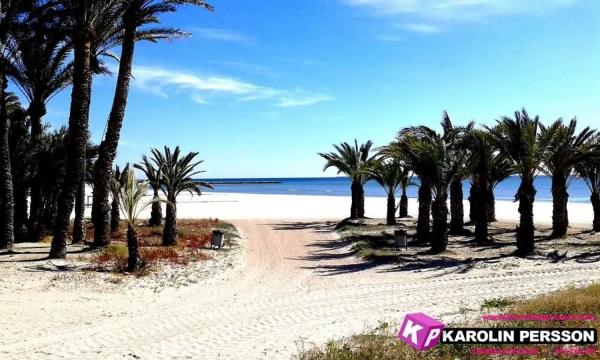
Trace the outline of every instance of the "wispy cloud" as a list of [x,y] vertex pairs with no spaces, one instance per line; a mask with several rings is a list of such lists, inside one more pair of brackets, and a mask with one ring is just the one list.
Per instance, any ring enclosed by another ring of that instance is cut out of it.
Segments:
[[532,15],[541,14],[574,5],[578,0],[447,0],[341,0],[348,5],[368,10],[373,16],[383,16],[393,18],[400,28],[411,31],[423,33],[433,33],[442,31],[444,27],[457,23],[485,21],[498,16],[521,14]]
[[253,38],[237,32],[229,30],[216,28],[194,28],[190,30],[192,37],[197,37],[210,40],[229,42],[243,44],[248,44],[253,42]]
[[312,105],[334,99],[329,94],[310,92],[298,89],[291,90],[279,89],[255,84],[230,77],[215,75],[204,76],[192,73],[174,70],[168,70],[160,67],[134,66],[133,73],[134,77],[133,86],[138,89],[165,98],[175,94],[179,95],[184,94],[197,104],[209,104],[208,99],[223,96],[233,97],[240,101],[266,101],[277,107],[296,107]]

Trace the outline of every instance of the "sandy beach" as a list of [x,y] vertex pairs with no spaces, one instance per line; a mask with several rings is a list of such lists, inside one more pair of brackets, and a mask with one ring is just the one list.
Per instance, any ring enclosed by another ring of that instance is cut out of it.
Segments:
[[[0,328],[3,333],[0,343],[0,356],[4,359],[141,359],[171,358],[184,359],[288,359],[300,349],[354,333],[376,325],[380,320],[397,324],[406,312],[423,311],[449,322],[478,315],[482,300],[496,297],[531,296],[574,285],[579,286],[600,280],[600,270],[594,261],[507,258],[465,268],[458,267],[404,270],[391,266],[370,266],[350,253],[347,245],[339,241],[332,225],[346,214],[349,199],[341,197],[323,197],[231,194],[206,194],[201,197],[181,197],[179,217],[215,217],[232,220],[242,235],[241,248],[234,266],[226,269],[214,268],[211,273],[188,274],[193,280],[182,286],[172,286],[170,278],[164,277],[162,286],[144,286],[157,279],[128,277],[122,285],[112,277],[95,273],[41,270],[31,265],[47,263],[43,258],[47,249],[46,244],[18,245],[17,250],[22,255],[2,256],[0,267],[0,296],[5,300],[0,303]],[[384,209],[384,198],[367,198],[367,216],[382,217]],[[588,222],[587,205],[572,204],[573,222]],[[498,216],[503,219],[514,219],[514,204],[499,202]],[[546,222],[551,203],[536,204],[537,219]],[[415,203],[411,200],[410,211],[415,214]]]
[[[206,192],[201,197],[185,195],[180,196],[178,207],[178,214],[183,218],[206,218],[210,217],[224,219],[341,219],[348,217],[350,205],[350,197],[334,196],[276,195],[224,193],[212,193]],[[591,203],[578,203],[570,202],[568,208],[571,223],[585,226],[592,223],[593,215]],[[509,222],[519,220],[518,203],[507,201],[496,201],[497,220]],[[375,218],[385,218],[386,204],[386,199],[382,197],[365,197],[365,216]],[[536,201],[534,205],[535,222],[541,224],[550,224],[552,215],[552,203],[545,201]],[[417,217],[418,208],[417,199],[409,198],[409,216]],[[468,217],[469,202],[464,200],[465,218]]]

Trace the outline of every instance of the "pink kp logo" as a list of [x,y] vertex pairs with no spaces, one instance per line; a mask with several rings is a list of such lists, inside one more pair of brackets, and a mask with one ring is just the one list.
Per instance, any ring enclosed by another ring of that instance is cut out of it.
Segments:
[[398,338],[417,350],[422,351],[430,349],[436,346],[440,340],[442,332],[445,326],[442,322],[432,318],[423,313],[413,313],[406,315],[398,334]]

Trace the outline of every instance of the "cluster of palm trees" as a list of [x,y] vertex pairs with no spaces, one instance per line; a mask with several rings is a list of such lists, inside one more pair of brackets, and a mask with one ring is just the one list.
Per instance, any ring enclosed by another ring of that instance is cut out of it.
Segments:
[[[212,6],[203,0],[3,0],[0,4],[0,238],[0,247],[11,249],[15,240],[37,240],[47,231],[51,231],[53,236],[50,257],[59,258],[66,256],[66,244],[71,212],[76,208],[75,229],[82,222],[83,204],[79,203],[86,182],[93,186],[93,205],[94,244],[102,247],[110,242],[111,193],[112,171],[126,108],[135,50],[138,41],[157,41],[187,35],[177,29],[160,27],[160,16],[177,10],[179,5],[188,4],[212,11]],[[94,150],[90,149],[88,128],[93,78],[110,72],[104,58],[116,58],[112,50],[120,47],[119,63],[113,100],[103,139]],[[61,91],[70,87],[71,93],[68,127],[50,133],[43,122],[47,102]],[[8,91],[9,84],[15,86],[29,105],[23,107],[16,96]],[[81,231],[75,231],[74,241],[80,241]],[[27,196],[31,204],[27,208]]]
[[[593,231],[600,231],[600,134],[588,127],[578,132],[576,118],[566,123],[561,118],[546,127],[537,116],[531,117],[524,109],[516,112],[513,117],[501,117],[494,126],[477,127],[473,121],[465,126],[454,126],[448,114],[444,113],[440,133],[426,126],[407,127],[400,130],[394,141],[373,151],[372,141],[361,145],[355,140],[353,145],[346,143],[335,145],[335,152],[318,154],[326,160],[325,169],[332,167],[351,178],[352,203],[350,217],[355,220],[364,216],[364,184],[371,179],[377,181],[387,193],[387,224],[396,224],[396,208],[400,208],[400,217],[406,217],[406,187],[412,184],[411,175],[418,176],[418,198],[419,204],[416,231],[416,241],[430,244],[432,253],[444,252],[448,243],[448,234],[465,234],[462,182],[467,179],[470,184],[470,220],[475,225],[474,240],[479,243],[489,242],[488,224],[495,220],[494,188],[511,175],[519,175],[521,182],[514,199],[519,203],[520,218],[517,232],[517,255],[526,256],[534,250],[534,219],[533,208],[536,192],[533,181],[541,173],[551,176],[553,201],[552,232],[553,237],[565,237],[569,226],[567,206],[569,186],[575,178],[582,178],[590,189],[594,214]],[[395,193],[402,188],[402,198],[396,206]]]

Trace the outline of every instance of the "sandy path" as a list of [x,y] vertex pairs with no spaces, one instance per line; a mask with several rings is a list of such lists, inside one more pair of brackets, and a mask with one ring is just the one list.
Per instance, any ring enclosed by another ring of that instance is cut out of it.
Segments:
[[597,264],[574,263],[530,265],[501,270],[493,267],[446,273],[440,271],[396,272],[383,267],[369,268],[349,256],[325,223],[256,220],[234,222],[247,240],[245,262],[226,283],[214,285],[193,285],[182,289],[153,294],[145,292],[128,292],[112,294],[88,294],[84,290],[67,293],[50,290],[44,292],[34,289],[2,293],[0,309],[0,327],[5,336],[0,341],[0,358],[13,359],[35,358],[112,359],[136,358],[219,359],[286,359],[297,350],[296,342],[301,339],[308,343],[351,334],[381,320],[399,321],[407,311],[423,311],[450,321],[460,308],[478,309],[482,300],[493,297],[531,295],[560,288],[568,284],[581,285],[600,279],[600,269]]

